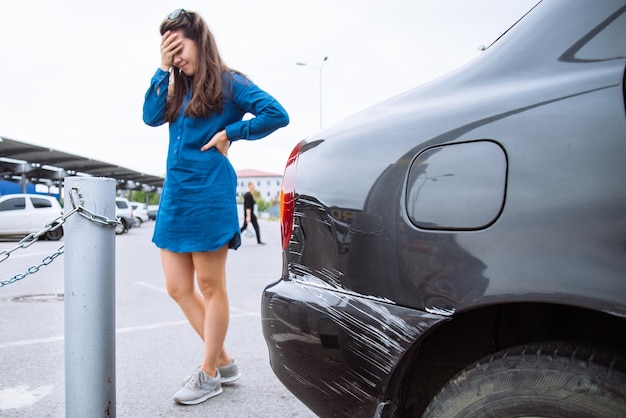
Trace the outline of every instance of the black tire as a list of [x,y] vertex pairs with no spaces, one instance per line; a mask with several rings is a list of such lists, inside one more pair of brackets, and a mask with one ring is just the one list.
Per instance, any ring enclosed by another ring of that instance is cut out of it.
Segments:
[[48,231],[44,236],[46,240],[55,241],[56,241],[60,240],[63,236],[63,231],[62,227],[56,228],[58,229]]
[[120,235],[127,231],[127,227],[125,222],[123,219],[119,218],[117,219],[120,223],[119,223],[115,225],[115,231],[116,235]]
[[626,358],[584,344],[544,343],[516,347],[504,350],[478,361],[458,374],[446,384],[430,403],[422,417],[495,417],[499,418],[529,416],[556,417],[626,417]]

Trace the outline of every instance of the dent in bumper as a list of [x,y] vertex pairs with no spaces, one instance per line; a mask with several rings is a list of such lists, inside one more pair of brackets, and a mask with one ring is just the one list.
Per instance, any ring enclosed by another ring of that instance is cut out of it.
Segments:
[[268,346],[271,364],[275,373],[286,387],[320,416],[372,416],[383,399],[396,366],[409,347],[426,331],[445,317],[396,306],[390,303],[353,294],[342,293],[330,288],[286,280],[270,286],[264,291],[262,304],[263,331]]

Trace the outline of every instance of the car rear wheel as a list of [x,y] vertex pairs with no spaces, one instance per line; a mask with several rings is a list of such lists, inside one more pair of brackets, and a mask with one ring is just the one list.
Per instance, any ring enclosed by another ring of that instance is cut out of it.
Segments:
[[53,241],[58,241],[63,235],[63,231],[62,227],[60,227],[54,230],[51,230],[45,233],[44,237],[48,240]]
[[119,223],[115,224],[115,231],[116,235],[119,235],[124,233],[127,229],[125,222],[123,219],[118,218]]
[[560,343],[545,343],[520,346],[504,350],[478,361],[458,374],[442,388],[429,405],[423,417],[509,417],[532,416],[566,417],[626,417],[626,358],[587,345]]

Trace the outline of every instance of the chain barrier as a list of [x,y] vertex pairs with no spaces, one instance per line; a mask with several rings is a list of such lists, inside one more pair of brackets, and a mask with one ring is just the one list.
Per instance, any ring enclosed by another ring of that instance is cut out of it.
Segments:
[[[21,239],[15,247],[8,250],[0,251],[0,264],[8,259],[12,253],[18,250],[28,248],[40,238],[49,232],[61,228],[68,218],[77,213],[90,221],[107,226],[115,226],[121,224],[118,219],[111,220],[105,216],[96,214],[90,211],[83,206],[83,201],[82,196],[77,188],[73,188],[69,194],[73,209],[49,222],[39,231],[28,235]],[[64,246],[61,246],[57,251],[46,257],[42,261],[39,265],[34,265],[27,269],[25,273],[20,273],[5,281],[0,281],[0,288],[21,280],[39,271],[41,267],[49,265],[58,257],[64,253]],[[78,197],[78,204],[74,199]]]

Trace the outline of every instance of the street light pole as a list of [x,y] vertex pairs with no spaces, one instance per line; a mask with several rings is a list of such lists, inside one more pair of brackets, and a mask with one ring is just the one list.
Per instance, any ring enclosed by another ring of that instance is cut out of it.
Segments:
[[328,56],[325,56],[322,61],[320,65],[318,66],[311,65],[304,62],[297,62],[296,65],[303,66],[307,66],[319,70],[319,104],[320,110],[319,109],[320,126],[321,130],[323,125],[322,122],[323,114],[322,110],[323,104],[323,92],[322,71],[324,63],[328,60]]

